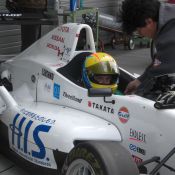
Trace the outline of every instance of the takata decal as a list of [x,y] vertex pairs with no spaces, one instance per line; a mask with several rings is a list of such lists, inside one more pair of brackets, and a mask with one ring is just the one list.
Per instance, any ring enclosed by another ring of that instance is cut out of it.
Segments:
[[143,133],[139,131],[137,131],[133,129],[130,128],[130,138],[128,139],[133,140],[135,141],[138,142],[146,143],[146,135]]
[[146,155],[146,151],[144,149],[137,146],[133,144],[130,144],[129,147],[130,150],[141,154],[144,155]]
[[80,103],[82,102],[82,99],[78,98],[74,95],[71,95],[66,92],[63,92],[63,96],[66,98],[77,102]]
[[132,155],[133,159],[136,164],[142,163],[143,161],[141,158],[134,155]]
[[59,85],[55,83],[54,82],[53,95],[54,97],[58,99],[60,98],[60,85]]
[[106,106],[104,105],[98,104],[94,102],[88,101],[88,107],[92,108],[105,112],[109,113],[114,114],[114,109]]
[[120,121],[122,122],[120,123],[127,123],[129,119],[129,115],[130,117],[128,109],[125,107],[121,107],[118,112],[118,116]]
[[[41,135],[45,134],[44,135],[46,136],[49,132],[52,126],[46,125],[44,124],[34,125],[34,121],[30,120],[24,116],[17,113],[9,127],[10,127],[11,133],[11,138],[10,142],[11,144],[11,149],[18,153],[21,156],[30,161],[45,167],[51,167],[51,161],[49,157],[43,142]],[[30,142],[29,139],[29,135],[30,137]]]
[[49,79],[53,80],[54,78],[54,74],[43,68],[42,71],[42,75],[48,78]]

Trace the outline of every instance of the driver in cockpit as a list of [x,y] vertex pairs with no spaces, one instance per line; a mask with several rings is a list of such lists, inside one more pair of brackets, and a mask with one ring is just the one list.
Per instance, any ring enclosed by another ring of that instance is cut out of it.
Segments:
[[123,94],[116,88],[118,88],[119,78],[119,69],[117,64],[114,58],[111,56],[105,53],[99,52],[95,53],[93,53],[87,57],[86,58],[83,65],[82,72],[82,79],[85,87],[88,88],[111,88],[113,93],[113,94],[117,94],[119,95]]

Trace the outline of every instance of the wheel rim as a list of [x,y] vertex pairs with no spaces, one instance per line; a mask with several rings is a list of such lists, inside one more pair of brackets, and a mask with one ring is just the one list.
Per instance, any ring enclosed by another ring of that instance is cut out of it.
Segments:
[[91,165],[86,161],[82,159],[76,159],[78,160],[74,160],[70,165],[67,171],[66,175],[95,175],[95,173]]
[[129,49],[132,50],[134,49],[135,45],[134,41],[135,40],[131,39],[129,41]]

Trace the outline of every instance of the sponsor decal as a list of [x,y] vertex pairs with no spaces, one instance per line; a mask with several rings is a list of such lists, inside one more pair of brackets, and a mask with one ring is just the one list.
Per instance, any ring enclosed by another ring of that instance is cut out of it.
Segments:
[[51,92],[51,84],[47,83],[45,83],[44,88],[44,90],[48,92],[48,93]]
[[54,82],[53,95],[54,97],[58,99],[60,98],[60,85],[59,85],[55,83]]
[[64,55],[70,56],[71,48],[69,48],[65,46],[64,47]]
[[[44,135],[48,134],[52,126],[46,125],[47,124],[42,124],[36,125],[33,120],[29,120],[24,116],[18,113],[17,113],[13,120],[12,124],[10,124],[11,134],[11,138],[10,142],[11,144],[11,148],[21,156],[30,161],[43,166],[50,167],[51,167],[51,162],[48,156],[47,157],[48,154],[42,139],[40,135]],[[29,143],[29,135],[33,137],[30,138],[34,140],[32,142],[30,141]],[[36,145],[34,146],[31,145]]]
[[68,94],[67,92],[63,92],[63,96],[66,98],[77,102],[80,103],[82,102],[82,99],[76,97],[76,96]]
[[61,28],[62,33],[63,32],[68,33],[69,31],[69,27],[63,26]]
[[43,68],[42,71],[42,75],[48,78],[49,79],[53,80],[54,78],[54,74]]
[[59,31],[66,33],[69,33],[69,27],[65,26],[62,26],[58,28],[58,32]]
[[137,131],[133,129],[130,128],[130,138],[128,139],[133,140],[139,142],[141,142],[146,143],[146,135],[143,133],[139,131]]
[[109,113],[114,114],[114,109],[106,106],[104,105],[98,104],[94,102],[88,101],[88,107],[99,110],[105,112]]
[[144,161],[142,159],[134,155],[132,155],[133,159],[134,160],[136,164],[142,163]]
[[62,55],[62,57],[64,52],[61,52],[59,47],[55,45],[48,43],[47,42],[47,47],[56,51],[57,51],[57,56],[58,56]]
[[143,149],[133,144],[130,144],[129,147],[130,150],[141,154],[144,155],[146,155],[146,151]]
[[61,36],[56,35],[52,35],[52,37],[51,38],[56,41],[63,43],[64,43],[64,38]]
[[47,124],[51,125],[55,124],[56,121],[49,118],[48,117],[39,115],[35,113],[29,111],[23,108],[23,109],[20,110],[21,113],[25,116],[37,121]]
[[121,107],[118,112],[118,116],[120,121],[122,122],[120,123],[127,123],[129,119],[129,115],[130,117],[128,109],[125,107]]

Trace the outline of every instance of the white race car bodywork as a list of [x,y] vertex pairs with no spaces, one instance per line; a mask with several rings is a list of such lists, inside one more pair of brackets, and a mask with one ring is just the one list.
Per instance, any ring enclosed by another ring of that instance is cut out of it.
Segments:
[[[59,72],[59,69],[67,65],[78,54],[84,52],[95,52],[95,49],[92,32],[89,26],[81,24],[66,24],[53,30],[34,44],[21,54],[10,60],[1,64],[1,76],[6,78],[13,84],[13,91],[7,92],[5,88],[1,87],[0,91],[1,101],[1,114],[0,118],[1,124],[5,125],[8,129],[8,139],[10,148],[20,156],[29,161],[40,166],[53,169],[57,169],[57,165],[53,151],[56,150],[67,153],[74,147],[76,141],[94,140],[115,141],[121,142],[122,145],[129,150],[137,164],[154,156],[164,158],[173,147],[175,142],[171,133],[175,132],[174,122],[175,120],[175,113],[174,109],[161,111],[154,108],[155,102],[136,95],[125,96],[119,95],[113,95],[110,97],[105,97],[107,101],[115,100],[115,104],[105,102],[103,97],[87,97],[88,90],[71,81]],[[85,27],[87,39],[85,47],[89,49],[76,51],[77,42],[81,31]],[[172,175],[172,173],[165,168],[161,168],[160,174]],[[174,156],[166,163],[170,166],[174,165],[175,161]]]

